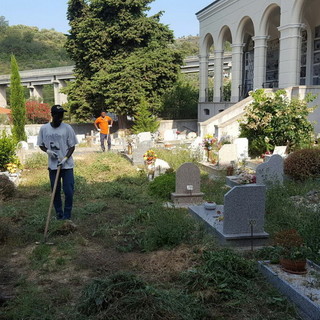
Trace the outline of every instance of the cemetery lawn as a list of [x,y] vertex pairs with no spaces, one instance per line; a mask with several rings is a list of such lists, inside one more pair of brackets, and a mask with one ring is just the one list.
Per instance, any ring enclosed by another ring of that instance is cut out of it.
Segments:
[[[161,200],[149,194],[148,189],[149,184],[144,173],[140,173],[124,159],[113,153],[90,153],[76,156],[75,182],[76,186],[73,219],[78,229],[72,232],[60,222],[51,219],[49,239],[54,245],[35,245],[35,241],[41,241],[49,203],[50,193],[46,163],[42,156],[37,156],[37,161],[29,161],[28,168],[23,173],[23,180],[15,197],[2,204],[0,215],[0,319],[12,320],[25,319],[39,320],[130,319],[222,319],[256,319],[299,319],[292,305],[267,284],[257,271],[255,260],[250,255],[219,248],[212,237],[205,232],[204,228],[189,216],[187,210],[169,209],[164,208]],[[224,192],[221,182],[212,182],[203,176],[203,188],[207,195],[220,201]],[[269,228],[280,222],[270,218]],[[218,192],[212,192],[215,187]]]

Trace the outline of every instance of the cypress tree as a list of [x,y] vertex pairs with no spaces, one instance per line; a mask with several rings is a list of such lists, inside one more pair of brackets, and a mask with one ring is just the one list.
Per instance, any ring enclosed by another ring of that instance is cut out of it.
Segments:
[[158,128],[160,123],[159,122],[156,117],[156,116],[153,115],[149,109],[148,104],[143,98],[134,117],[135,119],[134,124],[132,128],[132,131],[137,134],[137,133],[144,132],[155,132]]
[[11,112],[13,123],[12,133],[15,140],[17,141],[27,140],[25,132],[26,110],[25,103],[24,90],[21,84],[21,80],[16,59],[13,54],[11,57],[11,68],[10,91],[10,102]]

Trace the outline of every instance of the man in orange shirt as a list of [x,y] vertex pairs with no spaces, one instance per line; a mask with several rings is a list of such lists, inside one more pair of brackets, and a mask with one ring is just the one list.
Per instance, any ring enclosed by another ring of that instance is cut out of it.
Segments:
[[94,123],[95,128],[100,132],[100,136],[101,148],[104,153],[105,149],[105,140],[107,140],[108,148],[108,152],[111,148],[111,142],[110,131],[110,127],[112,127],[113,121],[110,117],[106,115],[106,112],[101,112],[101,116],[96,119]]

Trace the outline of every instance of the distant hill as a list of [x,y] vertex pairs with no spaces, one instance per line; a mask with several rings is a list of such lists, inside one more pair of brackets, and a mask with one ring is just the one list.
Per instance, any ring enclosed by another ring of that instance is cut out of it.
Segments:
[[[14,54],[18,62],[19,70],[23,70],[56,67],[72,65],[73,61],[69,59],[68,55],[64,47],[66,39],[66,35],[53,29],[40,29],[36,27],[21,25],[10,26],[3,16],[0,19],[0,74],[6,74],[10,73],[10,55]],[[188,56],[199,55],[199,36],[187,36],[176,39],[174,46],[182,52],[184,58]]]
[[190,36],[192,35],[188,36],[182,37],[176,39],[174,45],[179,51],[180,49],[183,55],[183,58],[186,58],[188,56],[194,56],[199,54],[199,37],[197,36]]
[[10,55],[14,54],[18,62],[19,70],[46,68],[72,65],[73,63],[69,58],[65,49],[64,48],[64,44],[66,40],[66,36],[62,33],[58,32],[53,29],[49,30],[45,29],[40,30],[36,27],[20,25],[9,26],[4,17],[0,17],[0,74],[6,74],[10,73]]

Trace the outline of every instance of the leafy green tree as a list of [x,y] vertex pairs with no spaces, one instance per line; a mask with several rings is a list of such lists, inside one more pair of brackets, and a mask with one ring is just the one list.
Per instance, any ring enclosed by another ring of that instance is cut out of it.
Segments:
[[167,119],[193,119],[197,118],[197,114],[199,90],[189,81],[185,78],[181,76],[179,80],[164,96],[163,99],[162,110],[160,114],[161,117]]
[[296,150],[305,147],[310,146],[312,140],[313,128],[312,124],[308,120],[308,116],[315,108],[308,108],[308,103],[314,100],[315,96],[308,96],[304,99],[292,98],[290,101],[285,90],[279,90],[274,93],[267,93],[264,89],[259,89],[251,94],[254,100],[251,104],[246,107],[244,119],[240,123],[240,136],[248,138],[249,142],[249,150],[252,155],[260,155],[266,151],[272,151],[276,145],[287,145],[292,150]]
[[21,81],[17,62],[13,54],[11,57],[11,68],[10,91],[10,100],[11,114],[13,123],[12,134],[16,141],[26,140],[25,128],[26,116],[26,109],[25,104],[24,89],[22,85],[21,86]]
[[138,109],[142,99],[146,100],[147,104],[154,112],[158,111],[161,105],[161,97],[176,80],[182,61],[181,53],[172,47],[174,41],[172,31],[166,26],[159,22],[161,13],[148,17],[146,13],[152,0],[69,0],[68,15],[71,28],[66,47],[71,57],[75,62],[75,70],[76,80],[70,83],[66,89],[71,107],[78,119],[85,120],[100,113],[101,109],[106,109],[117,114],[120,120],[126,118],[127,115],[134,115]]
[[158,128],[160,123],[159,122],[156,117],[150,111],[148,107],[148,103],[144,100],[142,100],[134,117],[135,120],[132,129],[133,132],[137,134],[141,132],[155,132]]

